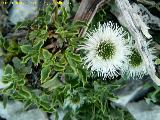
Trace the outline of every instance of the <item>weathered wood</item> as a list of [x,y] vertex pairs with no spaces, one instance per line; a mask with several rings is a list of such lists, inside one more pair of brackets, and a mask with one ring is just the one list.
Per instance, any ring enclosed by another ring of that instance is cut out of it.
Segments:
[[[89,25],[94,16],[97,11],[99,7],[105,4],[107,0],[82,0],[80,4],[80,6],[74,18],[75,21],[79,21],[77,20],[83,21],[87,23]],[[83,36],[85,32],[87,29],[88,28],[83,28],[85,29],[81,29],[80,32],[79,36]]]
[[136,14],[128,0],[115,0],[115,4],[116,10],[114,7],[112,11],[112,12],[118,19],[120,23],[126,27],[132,36],[136,43],[136,45],[142,57],[145,62],[147,70],[150,76],[155,83],[160,86],[160,79],[156,76],[156,72],[154,63],[151,58],[151,55],[148,49],[147,48],[146,38],[142,28],[144,28],[144,24],[141,23],[143,22],[139,22],[140,19],[137,13]]

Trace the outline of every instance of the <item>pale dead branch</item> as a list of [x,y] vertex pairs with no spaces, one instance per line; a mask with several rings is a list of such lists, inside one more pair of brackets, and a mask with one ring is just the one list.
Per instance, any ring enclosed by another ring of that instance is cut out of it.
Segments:
[[112,12],[118,19],[121,24],[127,28],[132,36],[136,43],[136,45],[144,61],[145,61],[147,70],[150,76],[154,82],[158,85],[160,85],[160,79],[156,76],[156,72],[154,63],[151,58],[151,56],[147,48],[147,46],[146,39],[147,39],[142,31],[144,26],[142,25],[145,25],[140,23],[142,22],[139,22],[140,17],[138,15],[134,10],[128,0],[115,0],[115,5],[116,9],[112,10]]

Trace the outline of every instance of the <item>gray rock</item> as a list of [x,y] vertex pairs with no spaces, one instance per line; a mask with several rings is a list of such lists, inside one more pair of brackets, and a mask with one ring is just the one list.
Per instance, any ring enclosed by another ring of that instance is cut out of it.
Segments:
[[3,31],[6,26],[7,22],[7,17],[1,10],[1,5],[0,7],[0,31]]
[[0,102],[0,115],[3,119],[4,118],[8,120],[16,114],[21,112],[22,111],[23,111],[24,106],[21,102],[15,101],[17,102],[11,101],[13,102],[8,102],[6,107],[5,109],[2,102]]
[[48,120],[47,114],[38,109],[34,109],[27,111],[24,110],[24,104],[20,102],[16,101],[9,101],[7,104],[6,108],[3,107],[3,103],[1,101],[0,104],[0,115],[1,117],[6,119],[9,120]]
[[136,120],[160,120],[160,106],[156,105],[152,103],[148,104],[143,100],[142,101],[130,103],[126,105],[128,106],[126,106],[128,110],[133,116]]
[[115,93],[118,97],[118,99],[114,100],[114,103],[118,106],[124,107],[130,102],[140,98],[144,96],[143,95],[147,93],[149,89],[150,88],[146,88],[145,89],[144,84],[147,82],[152,80],[150,78],[146,78],[143,80],[127,80],[126,84],[125,82],[124,85],[125,83],[124,87],[121,88],[116,91],[115,92]]
[[137,93],[141,91],[143,89],[142,86],[140,86],[136,88],[128,94],[124,95],[126,94],[123,94],[123,91],[121,95],[119,93],[118,98],[118,99],[114,101],[116,104],[124,107],[135,97]]
[[[156,105],[152,103],[148,104],[145,100],[141,100],[144,96],[149,90],[150,87],[144,87],[144,84],[147,83],[151,84],[151,80],[150,77],[146,77],[141,80],[128,80],[125,84],[124,82],[124,87],[115,91],[115,93],[118,97],[118,99],[113,101],[115,102],[111,105],[114,105],[119,106],[128,110],[135,119],[136,120],[160,120],[160,106]],[[135,102],[135,101],[139,101],[140,102]]]
[[[36,16],[38,15],[38,0],[29,1],[23,0],[13,0],[12,5],[13,3],[13,5],[9,13],[10,13],[9,16],[9,21],[10,19],[11,23],[16,24],[18,22],[23,21],[27,19],[32,19]],[[16,3],[19,1],[19,4]]]
[[[63,109],[59,109],[57,110],[58,114],[58,120],[63,120],[64,117],[67,111],[61,110]],[[53,114],[50,116],[50,120],[55,120],[55,114]]]
[[19,113],[21,114],[16,114],[8,119],[6,120],[48,120],[47,115],[47,114],[38,109],[33,109],[25,112]]

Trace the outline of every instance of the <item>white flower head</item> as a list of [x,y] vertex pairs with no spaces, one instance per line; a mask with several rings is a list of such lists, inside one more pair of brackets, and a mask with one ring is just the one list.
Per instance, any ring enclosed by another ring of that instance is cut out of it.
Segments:
[[71,92],[73,93],[69,92],[69,96],[64,100],[64,108],[70,107],[68,108],[70,108],[74,111],[75,111],[81,107],[81,105],[85,104],[84,103],[85,97],[83,97],[76,91]]
[[[128,58],[129,58],[128,61],[128,62],[125,66],[124,64],[125,70],[124,68],[125,72],[124,73],[129,77],[141,79],[143,76],[148,74],[148,72],[146,68],[146,64],[144,60],[142,58],[138,50],[134,44],[133,47],[131,49],[131,53]],[[150,41],[148,42],[146,43],[148,44],[146,44],[150,54],[150,59],[151,57],[152,61],[156,59],[156,56],[152,55],[155,53],[156,50],[154,49],[156,48],[150,47],[151,43]]]
[[119,72],[122,68],[123,64],[127,61],[127,55],[130,54],[130,50],[128,44],[127,46],[125,37],[128,35],[127,39],[130,39],[128,33],[124,31],[122,27],[118,27],[117,24],[113,24],[112,22],[107,22],[109,23],[104,23],[102,26],[99,22],[99,24],[98,28],[91,32],[87,33],[84,44],[85,45],[82,45],[80,49],[84,49],[86,54],[85,55],[84,59],[84,63],[87,67],[89,69],[93,72],[91,73],[97,72],[99,76],[104,78],[108,77],[109,78],[113,78],[119,75],[120,74]]

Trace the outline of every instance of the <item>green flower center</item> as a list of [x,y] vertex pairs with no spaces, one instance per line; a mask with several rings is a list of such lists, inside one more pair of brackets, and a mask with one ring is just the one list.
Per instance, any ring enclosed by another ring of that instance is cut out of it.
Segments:
[[113,43],[106,41],[104,41],[100,43],[97,49],[97,52],[98,56],[99,56],[106,60],[108,59],[112,59],[112,58],[114,55],[116,51],[116,48]]
[[72,103],[77,104],[81,103],[80,102],[80,98],[79,97],[75,97],[71,99]]
[[135,49],[132,49],[132,53],[130,57],[129,56],[130,62],[129,60],[130,65],[134,66],[132,67],[137,67],[138,66],[142,63],[142,59],[137,49],[133,48]]

